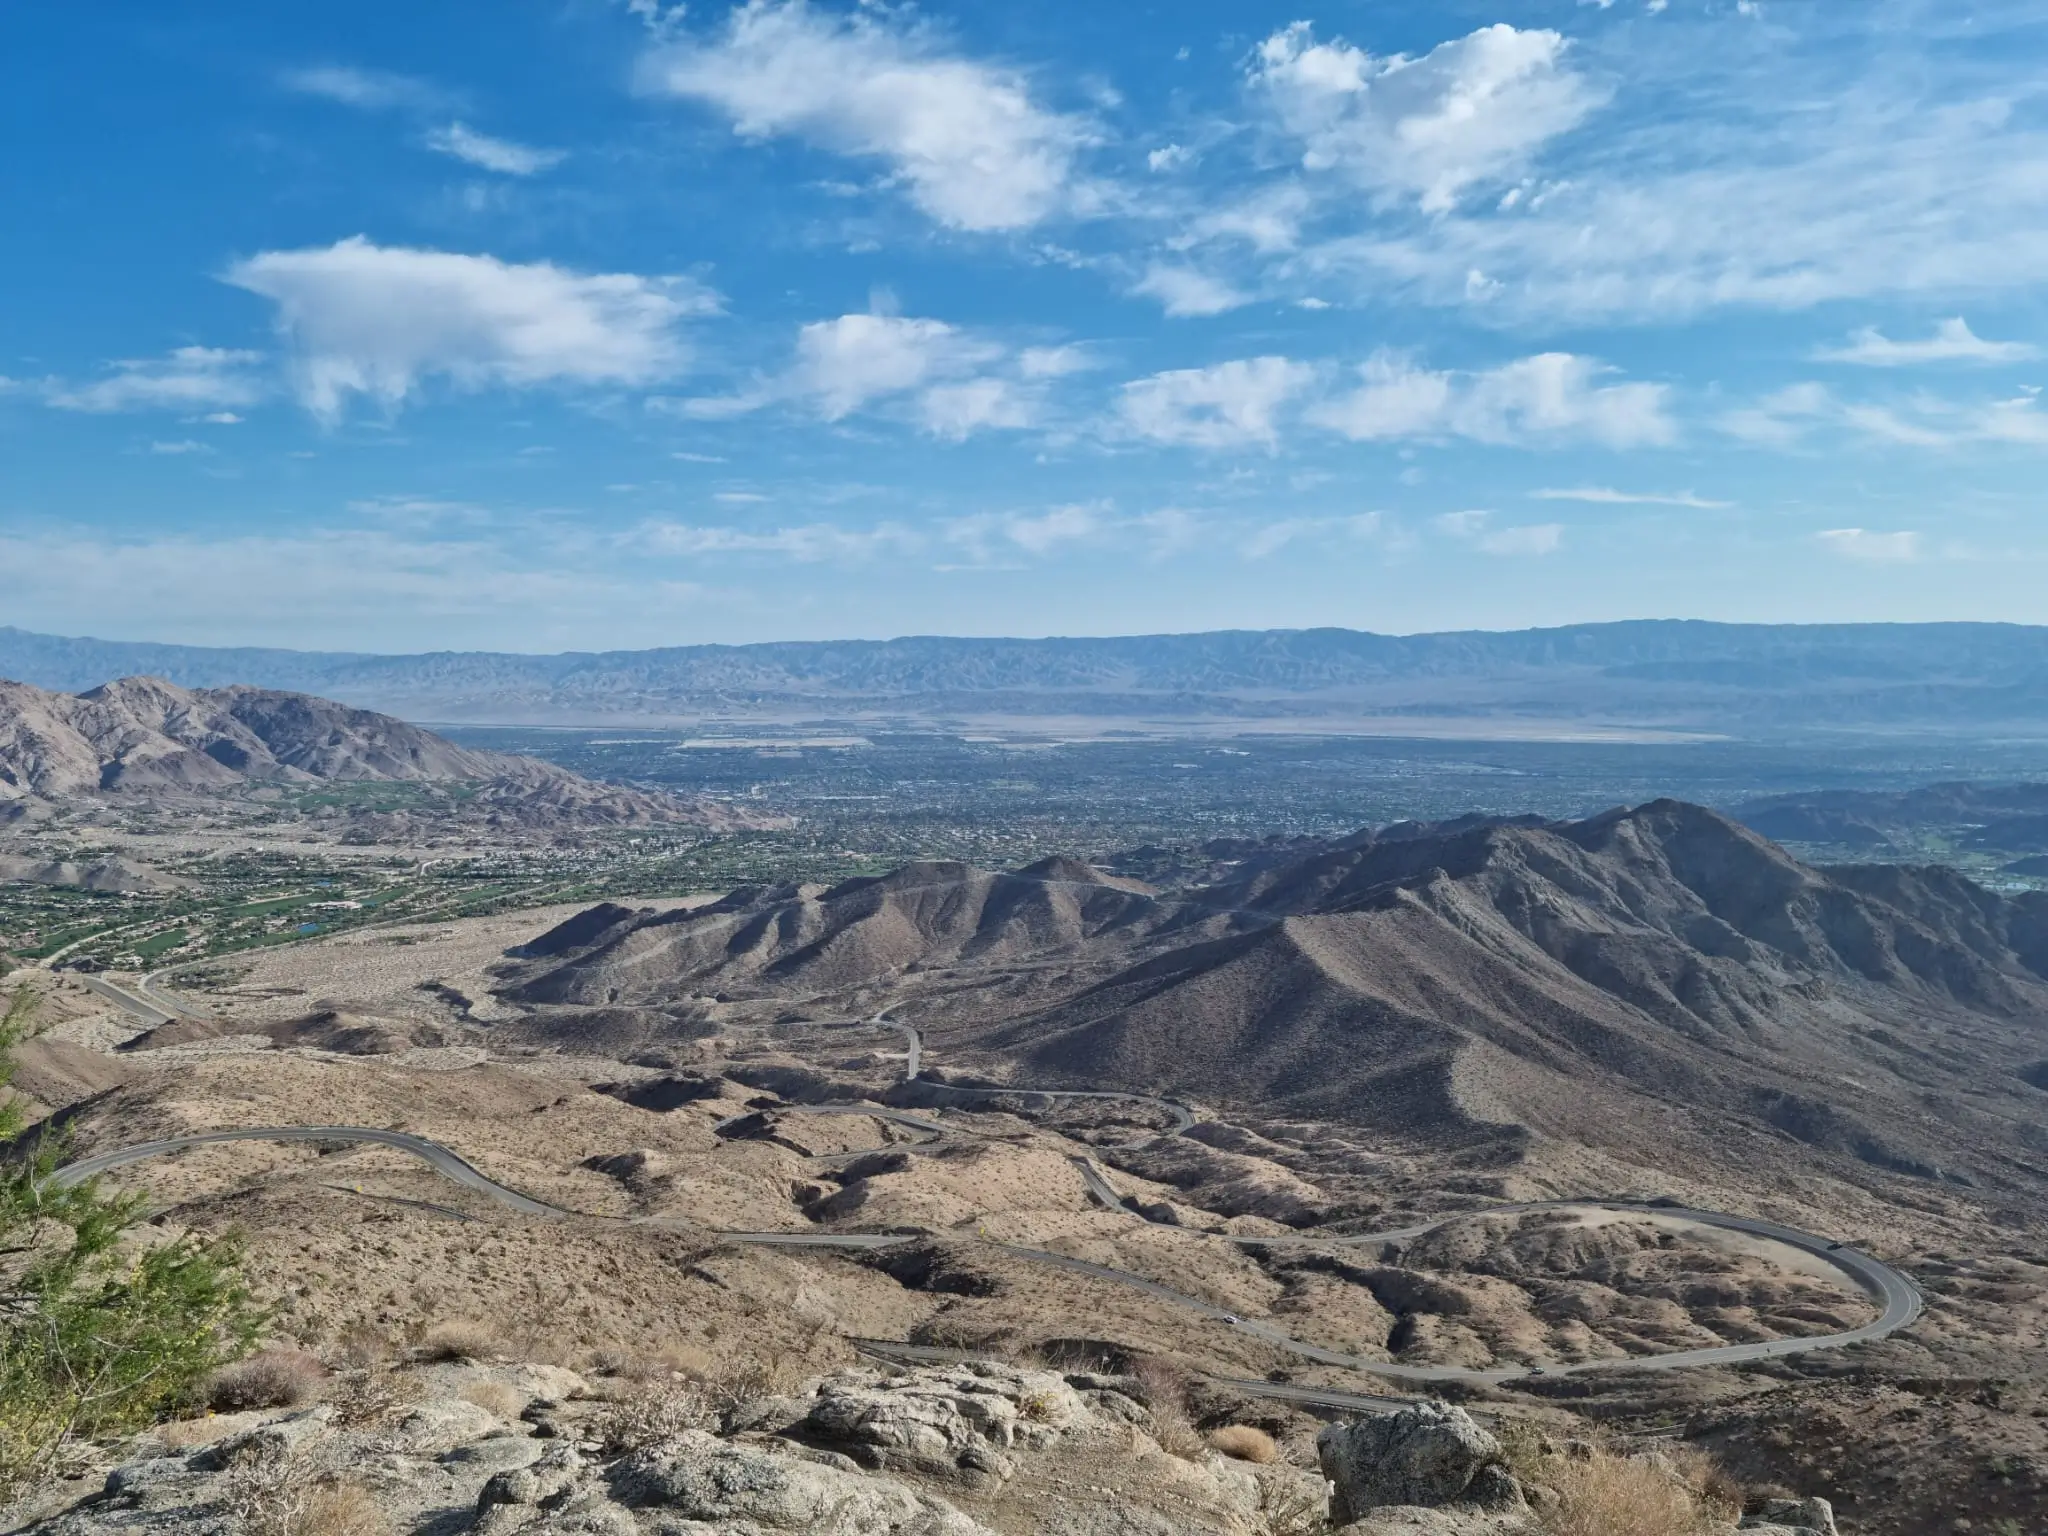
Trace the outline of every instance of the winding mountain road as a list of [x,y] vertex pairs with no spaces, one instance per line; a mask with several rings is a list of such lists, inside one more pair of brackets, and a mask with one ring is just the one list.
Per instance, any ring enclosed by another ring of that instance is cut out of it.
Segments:
[[[1653,1215],[1767,1239],[1815,1257],[1839,1272],[1881,1306],[1873,1322],[1838,1333],[1712,1347],[1655,1355],[1482,1370],[1449,1366],[1413,1365],[1352,1355],[1299,1341],[1269,1322],[1245,1318],[1141,1275],[1042,1249],[981,1238],[975,1241],[1019,1259],[1128,1286],[1312,1362],[1401,1381],[1491,1384],[1601,1370],[1662,1371],[1714,1365],[1732,1365],[1857,1344],[1885,1337],[1917,1319],[1924,1302],[1908,1277],[1859,1250],[1779,1223],[1705,1210],[1588,1198],[1500,1205],[1448,1216],[1410,1227],[1370,1234],[1292,1234],[1270,1237],[1223,1236],[1245,1247],[1302,1243],[1352,1246],[1410,1239],[1468,1217],[1572,1209]],[[675,1218],[598,1216],[549,1204],[494,1181],[444,1145],[409,1133],[352,1126],[292,1126],[223,1130],[134,1144],[73,1162],[51,1175],[51,1182],[64,1187],[133,1163],[203,1145],[252,1140],[378,1144],[416,1156],[444,1177],[521,1214],[548,1220],[585,1220],[639,1226],[688,1225]],[[725,1241],[766,1246],[874,1250],[927,1239],[932,1233],[716,1232]],[[1051,1099],[1126,1099],[1177,1111],[1174,1135],[1196,1122],[1188,1108],[1153,1096],[1112,1092],[1007,1088],[965,1092],[1026,1095]],[[797,1112],[866,1115],[944,1134],[948,1127],[866,1104],[787,1105]],[[1072,1157],[1090,1195],[1105,1206],[1140,1220],[1091,1158]],[[916,1076],[923,1044],[913,1027],[877,1015],[872,1020],[819,1022],[872,1024],[903,1030],[912,1043],[906,1080]],[[1364,1400],[1349,1395],[1289,1387],[1290,1397],[1340,1406]]]

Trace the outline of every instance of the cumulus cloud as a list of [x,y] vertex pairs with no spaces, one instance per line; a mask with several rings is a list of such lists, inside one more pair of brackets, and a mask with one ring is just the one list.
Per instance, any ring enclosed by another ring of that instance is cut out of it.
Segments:
[[263,356],[253,351],[190,346],[179,348],[162,358],[125,360],[115,363],[108,377],[83,385],[49,384],[44,391],[47,403],[61,409],[99,413],[145,410],[214,411],[213,419],[228,413],[224,408],[254,405],[264,394],[263,382],[253,371]]
[[481,133],[458,122],[428,132],[425,141],[427,148],[487,170],[513,176],[530,176],[551,168],[567,158],[567,151],[536,148]]
[[987,377],[937,385],[925,391],[917,404],[923,424],[935,435],[959,441],[984,428],[1020,429],[1031,426],[1036,420],[1036,402],[1010,380]]
[[799,332],[790,388],[814,401],[820,414],[828,421],[837,421],[879,397],[904,393],[935,380],[973,371],[1001,356],[1001,349],[938,320],[863,313],[803,325]]
[[1316,375],[1312,366],[1277,355],[1230,361],[1204,368],[1165,371],[1123,385],[1116,411],[1122,430],[1135,437],[1170,445],[1216,449],[1277,444],[1279,413],[1310,386]]
[[1567,41],[1554,31],[1496,24],[1440,45],[1422,57],[1374,55],[1340,40],[1316,42],[1310,23],[1297,22],[1267,37],[1255,54],[1250,77],[1283,130],[1300,141],[1306,170],[1336,173],[1385,198],[1414,196],[1428,213],[1449,211],[1472,185],[1516,174],[1544,144],[1579,125],[1602,100],[1602,94],[1566,63]]
[[1294,544],[1316,539],[1361,542],[1381,539],[1387,530],[1382,513],[1371,511],[1352,515],[1282,519],[1259,526],[1243,538],[1239,546],[1240,552],[1248,559],[1264,559]]
[[1921,536],[1915,531],[1881,532],[1852,527],[1822,531],[1814,536],[1822,548],[1840,557],[1864,562],[1891,563],[1912,562],[1921,555]]
[[2039,349],[2026,343],[1992,341],[1977,336],[1961,316],[1940,321],[1932,335],[1918,341],[1897,341],[1884,336],[1874,325],[1853,331],[1848,345],[1816,351],[1815,360],[1874,367],[1893,367],[1944,362],[1995,364],[2029,360],[2039,355]]
[[729,117],[737,134],[753,139],[793,136],[835,153],[881,160],[926,215],[953,229],[991,231],[1027,228],[1071,206],[1076,186],[1074,161],[1093,135],[1082,120],[1045,109],[1018,72],[946,52],[929,31],[894,25],[879,11],[837,17],[798,0],[752,0],[732,13],[721,33],[660,46],[644,61],[644,80],[651,90],[708,105]]
[[549,263],[515,264],[480,255],[380,246],[356,236],[329,247],[263,253],[231,266],[224,279],[274,302],[278,329],[291,345],[296,393],[307,408],[329,422],[341,416],[350,397],[360,395],[388,410],[398,408],[426,379],[440,378],[463,390],[548,384],[643,384],[671,375],[684,358],[676,330],[679,320],[716,310],[716,296],[691,280],[622,274],[582,274]]
[[1158,299],[1167,315],[1174,317],[1205,317],[1227,312],[1251,302],[1249,296],[1221,280],[1186,266],[1153,263],[1132,290],[1133,294]]
[[1639,382],[1601,384],[1602,367],[1592,359],[1568,353],[1543,353],[1472,374],[1424,370],[1393,353],[1380,353],[1361,367],[1359,386],[1350,393],[1323,402],[1309,413],[1310,422],[1356,440],[1462,437],[1490,443],[1589,441],[1617,449],[1671,443],[1678,430],[1668,413],[1666,386]]

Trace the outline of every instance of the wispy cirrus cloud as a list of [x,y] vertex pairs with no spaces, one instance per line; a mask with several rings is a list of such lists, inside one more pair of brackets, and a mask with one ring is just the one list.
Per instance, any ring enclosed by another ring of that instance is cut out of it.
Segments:
[[81,385],[47,380],[42,387],[45,402],[59,409],[95,413],[158,410],[231,414],[226,408],[252,406],[266,394],[266,382],[257,369],[264,360],[261,352],[185,345],[160,358],[123,360],[112,364],[108,376]]
[[909,421],[934,436],[959,441],[984,430],[1029,428],[1041,422],[1051,382],[1094,365],[1084,348],[1037,346],[1015,350],[990,336],[932,318],[861,311],[799,326],[789,366],[732,394],[651,402],[656,411],[701,420],[726,420],[778,404],[798,406],[826,422],[839,422],[856,413],[879,409]]
[[882,162],[921,210],[939,224],[962,230],[998,231],[1024,229],[1077,206],[1077,156],[1095,137],[1085,120],[1044,107],[1021,72],[951,51],[931,27],[908,22],[880,8],[840,16],[795,0],[751,0],[731,13],[722,29],[699,37],[680,37],[654,49],[643,62],[642,83],[652,92],[700,103],[724,114],[744,138],[796,137],[830,152]]
[[718,309],[718,296],[690,278],[578,273],[549,263],[509,263],[490,256],[376,245],[359,235],[327,247],[264,252],[231,265],[224,280],[273,301],[278,329],[290,348],[294,388],[305,407],[324,421],[339,420],[351,398],[364,398],[386,411],[399,409],[429,379],[439,379],[460,390],[546,385],[643,385],[671,376],[684,364],[679,322]]
[[1814,536],[1817,543],[1828,552],[1849,560],[1877,563],[1907,563],[1920,559],[1922,552],[1921,535],[1915,531],[1874,531],[1856,527],[1823,530]]
[[1665,385],[1640,382],[1600,383],[1607,371],[1593,359],[1566,353],[1539,354],[1476,372],[1459,373],[1421,369],[1395,353],[1380,353],[1360,367],[1356,389],[1321,403],[1309,412],[1310,423],[1359,441],[1460,437],[1499,444],[1588,441],[1616,448],[1666,445],[1676,440],[1679,428],[1668,410],[1669,390]]
[[1564,526],[1556,523],[1496,527],[1493,522],[1493,514],[1487,510],[1469,510],[1442,514],[1431,520],[1438,531],[1453,539],[1470,545],[1483,553],[1500,556],[1541,556],[1556,552],[1563,544]]
[[1727,509],[1735,504],[1729,501],[1705,498],[1691,492],[1662,493],[1632,492],[1606,487],[1539,488],[1529,493],[1533,499],[1611,505],[1654,505],[1709,510]]
[[2048,447],[2048,420],[2039,389],[2028,388],[2012,396],[1960,400],[1920,390],[1880,400],[1846,398],[1818,382],[1804,381],[1770,392],[1751,403],[1724,412],[1715,423],[1725,434],[1757,447],[1795,449],[1820,436],[1847,437],[1890,446],[1943,450],[1975,446]]
[[447,105],[450,94],[427,80],[394,72],[336,64],[329,64],[288,70],[278,78],[285,89],[367,111],[400,109],[430,110]]
[[1816,350],[1814,360],[1871,367],[1895,367],[1939,363],[1998,364],[2030,360],[2040,356],[2040,349],[2027,343],[1993,341],[1978,337],[1961,316],[1940,321],[1931,336],[1915,341],[1891,340],[1875,326],[1861,328],[1852,333],[1848,345]]
[[533,147],[479,132],[459,121],[429,131],[424,141],[429,149],[486,170],[519,177],[531,176],[552,168],[568,158],[568,151]]

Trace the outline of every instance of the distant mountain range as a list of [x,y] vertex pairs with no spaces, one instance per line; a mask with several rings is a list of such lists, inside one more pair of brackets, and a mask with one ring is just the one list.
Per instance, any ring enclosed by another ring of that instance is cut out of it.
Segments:
[[1470,719],[1507,729],[1610,726],[1766,734],[1847,729],[2038,733],[2048,726],[2048,627],[1990,624],[1740,625],[1654,620],[1517,631],[1391,636],[1341,629],[1246,631],[1097,638],[1007,639],[912,637],[883,641],[796,642],[544,655],[461,651],[398,655],[180,646],[48,636],[0,626],[0,675],[54,689],[81,691],[116,676],[148,674],[188,687],[252,686],[312,692],[420,720],[508,724],[686,723],[711,718],[773,720],[1130,716],[1151,720],[1354,721],[1372,730]]

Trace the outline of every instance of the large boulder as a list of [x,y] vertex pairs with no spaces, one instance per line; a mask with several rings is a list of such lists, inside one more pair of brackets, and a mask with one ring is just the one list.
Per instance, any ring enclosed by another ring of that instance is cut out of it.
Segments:
[[1489,1511],[1520,1506],[1521,1492],[1506,1468],[1501,1443],[1461,1408],[1438,1403],[1424,1403],[1325,1427],[1317,1437],[1318,1460],[1334,1487],[1329,1521],[1339,1526],[1358,1520],[1381,1506],[1469,1506]]
[[843,1371],[820,1382],[803,1427],[805,1434],[841,1448],[864,1466],[954,1478],[974,1488],[998,1485],[1014,1471],[1013,1450],[1047,1446],[1068,1433],[1095,1424],[1086,1404],[1061,1375],[981,1362],[893,1375],[871,1370]]
[[719,1531],[789,1531],[834,1536],[896,1536],[915,1531],[921,1536],[991,1536],[987,1529],[942,1500],[912,1490],[897,1482],[854,1473],[790,1450],[720,1440],[702,1431],[688,1430],[667,1441],[634,1453],[612,1470],[612,1496],[625,1505],[715,1527]]

